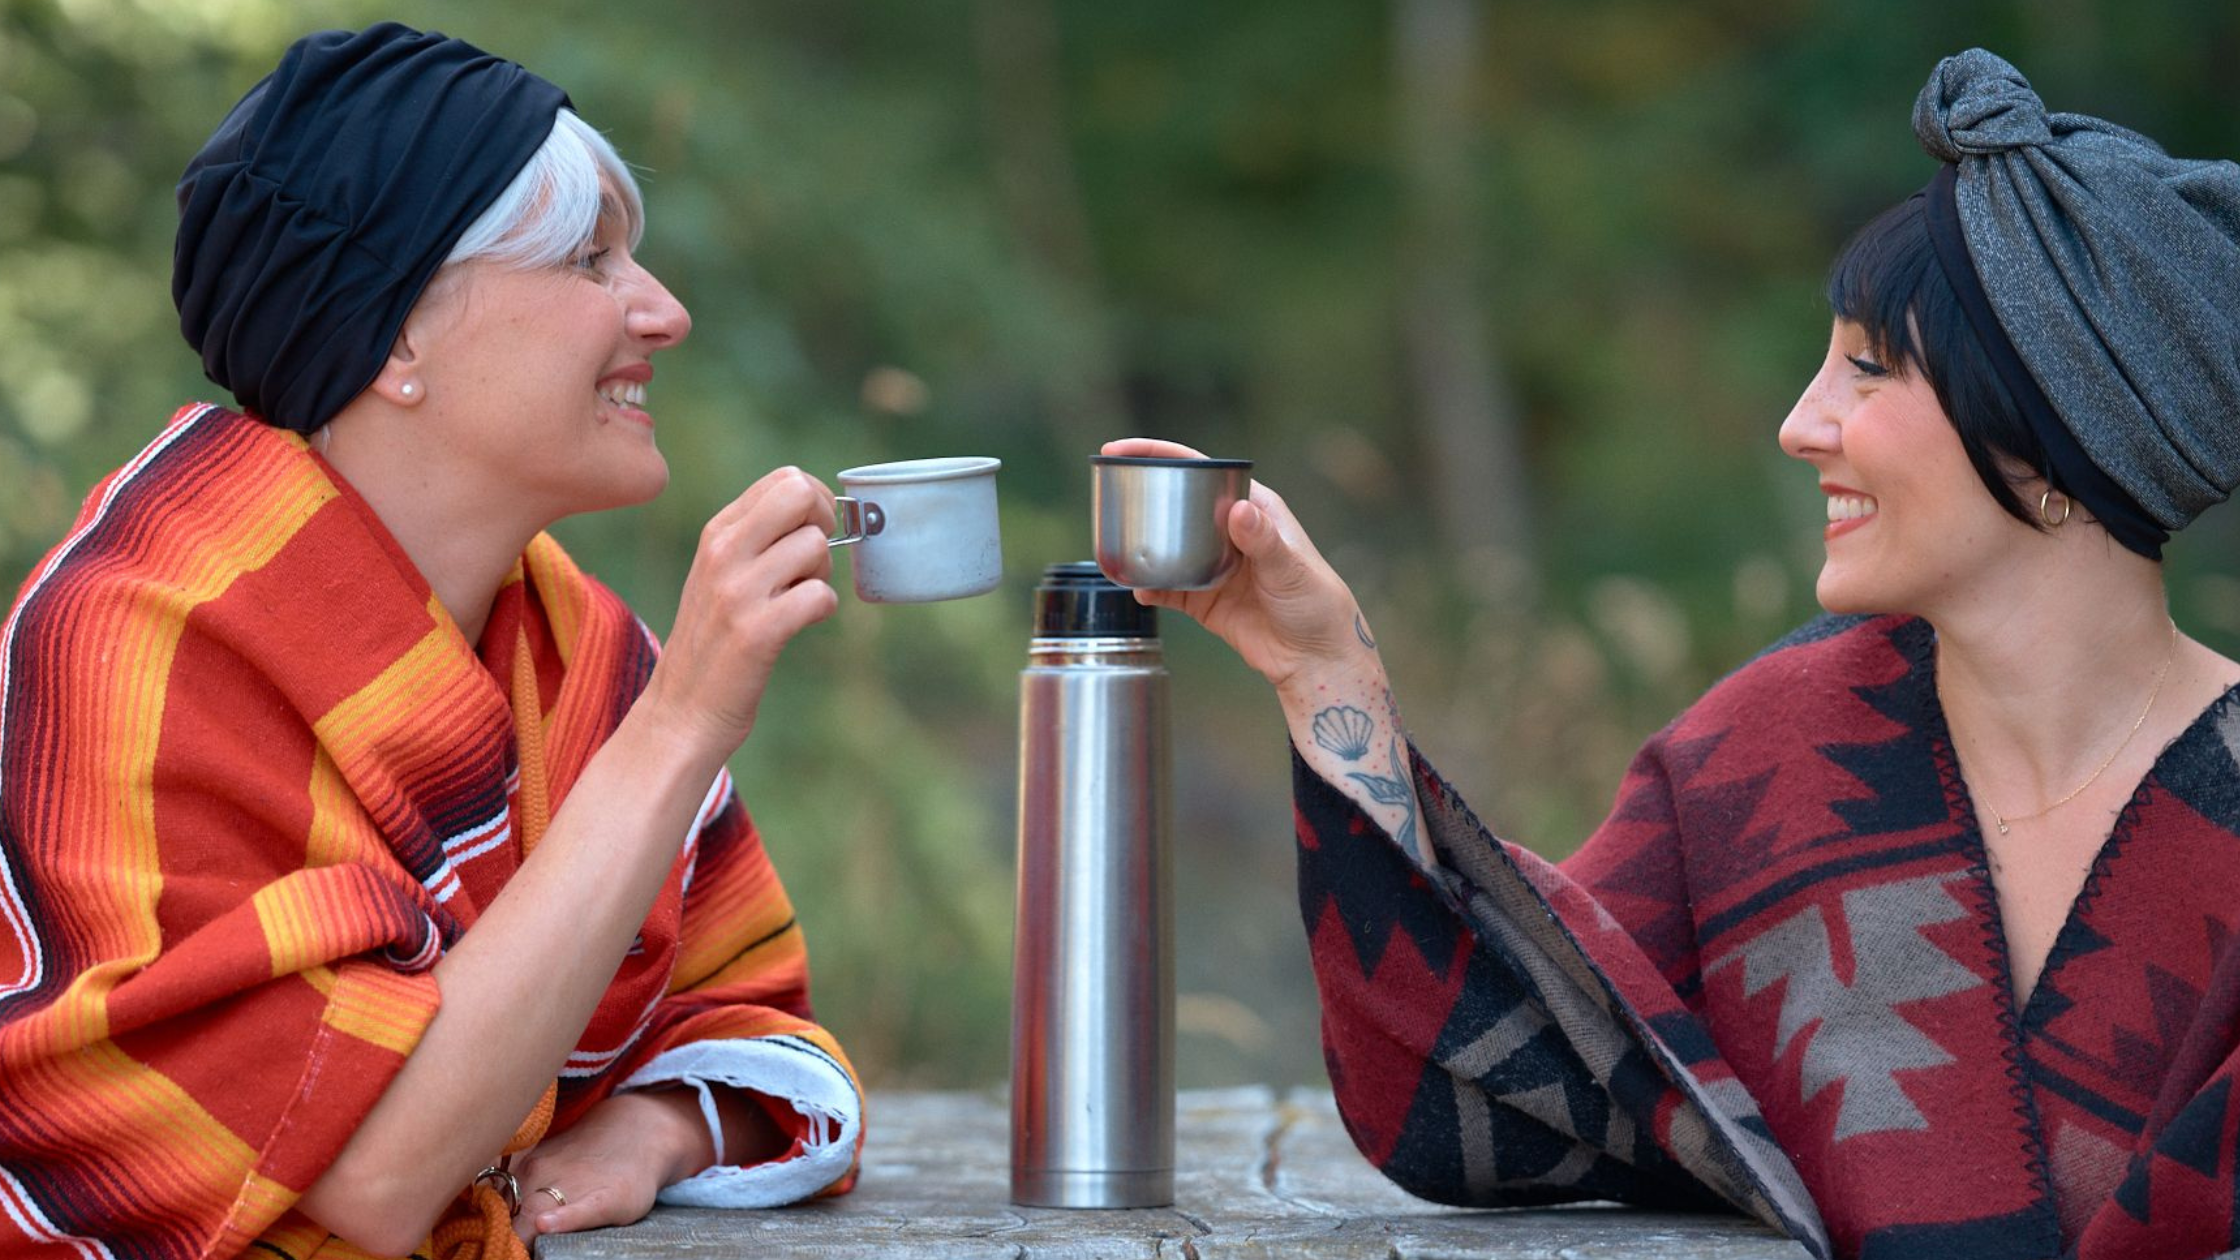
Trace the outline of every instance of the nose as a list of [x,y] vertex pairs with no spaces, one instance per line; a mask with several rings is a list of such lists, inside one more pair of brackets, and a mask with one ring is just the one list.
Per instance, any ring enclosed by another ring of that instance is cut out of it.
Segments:
[[630,336],[646,344],[649,349],[663,349],[681,342],[691,332],[692,320],[686,308],[651,272],[633,263],[636,274],[626,313],[625,327]]
[[1779,428],[1778,439],[1782,450],[1791,457],[1806,461],[1836,453],[1841,446],[1841,424],[1831,401],[1830,369],[1825,363],[1808,385]]

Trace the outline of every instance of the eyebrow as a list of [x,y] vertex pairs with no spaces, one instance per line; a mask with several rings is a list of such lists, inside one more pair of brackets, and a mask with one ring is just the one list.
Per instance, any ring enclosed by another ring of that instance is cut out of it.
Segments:
[[629,213],[628,203],[611,177],[602,171],[599,180],[599,201],[598,218],[602,223],[611,222],[627,224]]

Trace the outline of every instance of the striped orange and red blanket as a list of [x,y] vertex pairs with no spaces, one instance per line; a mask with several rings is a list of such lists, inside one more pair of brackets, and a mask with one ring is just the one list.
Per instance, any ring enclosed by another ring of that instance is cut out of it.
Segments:
[[[534,660],[553,807],[638,694],[658,654],[653,638],[621,602],[540,536],[500,596],[479,658],[371,510],[297,437],[212,406],[183,409],[153,444],[93,490],[69,536],[32,572],[0,633],[0,1254],[141,1257],[316,1253],[327,1235],[290,1207],[327,1165],[413,1049],[440,1000],[431,970],[519,863],[513,648],[525,634]],[[811,1142],[766,1181],[792,1197],[847,1188],[860,1135],[860,1098],[839,1047],[810,1017],[803,936],[748,815],[719,775],[664,889],[558,1083],[557,1128],[676,1048],[742,1047],[818,1119]],[[819,1076],[844,1102],[814,1101]]]

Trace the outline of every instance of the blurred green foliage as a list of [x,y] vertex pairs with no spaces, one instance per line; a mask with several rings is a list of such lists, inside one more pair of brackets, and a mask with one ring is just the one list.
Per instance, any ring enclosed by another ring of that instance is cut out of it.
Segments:
[[[1937,56],[1980,43],[2018,63],[2052,104],[2125,121],[2188,155],[2240,155],[2240,11],[2227,0],[1697,0],[1234,0],[836,0],[652,5],[332,0],[0,0],[0,582],[12,589],[65,530],[80,497],[187,400],[213,396],[166,303],[176,173],[223,113],[304,30],[394,18],[464,36],[556,80],[642,171],[651,220],[643,257],[695,312],[696,332],[664,361],[654,400],[674,480],[657,503],[559,527],[573,551],[663,629],[702,521],[763,471],[951,453],[1001,456],[1009,577],[997,595],[947,605],[843,609],[791,648],[735,770],[810,930],[821,1011],[875,1083],[987,1083],[1006,1072],[1015,701],[1034,575],[1088,553],[1086,457],[1102,438],[1147,431],[1257,461],[1362,596],[1422,746],[1506,833],[1561,855],[1596,823],[1634,745],[1706,684],[1811,610],[1820,499],[1772,434],[1824,347],[1823,268],[1845,234],[1931,173],[1907,125],[1912,99]],[[1322,1070],[1293,897],[1283,728],[1259,681],[1194,626],[1168,625],[1177,696],[1184,1083],[1309,1080]],[[2240,653],[2240,524],[2209,517],[2172,548],[2172,591],[2190,631]],[[1476,503],[1455,469],[1515,474],[1503,504]]]

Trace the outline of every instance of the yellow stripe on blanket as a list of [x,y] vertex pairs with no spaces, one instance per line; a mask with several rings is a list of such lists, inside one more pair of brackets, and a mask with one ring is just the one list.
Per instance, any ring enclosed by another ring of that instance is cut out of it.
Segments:
[[279,977],[396,944],[397,926],[387,907],[369,899],[368,890],[380,884],[380,876],[360,866],[335,866],[295,871],[258,889],[250,898],[270,959],[271,975]]
[[441,1001],[432,973],[406,975],[375,963],[351,962],[338,969],[336,982],[329,993],[330,1001],[322,1016],[324,1022],[345,1034],[400,1055],[410,1055]]
[[[290,1188],[253,1169],[241,1185],[216,1254],[237,1254],[245,1252],[258,1238],[245,1235],[239,1226],[244,1222],[267,1222],[285,1218],[300,1196],[302,1191]],[[306,1244],[299,1249],[281,1249],[281,1255],[308,1256],[312,1249],[327,1238],[329,1231],[296,1213],[292,1233]],[[263,1237],[269,1241],[280,1230],[267,1230]]]
[[346,770],[369,751],[369,737],[394,730],[405,714],[424,714],[439,721],[452,708],[442,698],[462,671],[450,667],[462,650],[457,629],[441,621],[357,692],[341,701],[312,725],[316,738]]
[[119,1143],[89,1163],[114,1163],[114,1172],[157,1202],[231,1202],[240,1188],[240,1169],[254,1160],[254,1150],[166,1076],[133,1059],[112,1043],[101,1043],[31,1067],[10,1082],[10,1105],[76,1132],[101,1132],[145,1138],[161,1134],[161,1159],[149,1159],[140,1140]]

